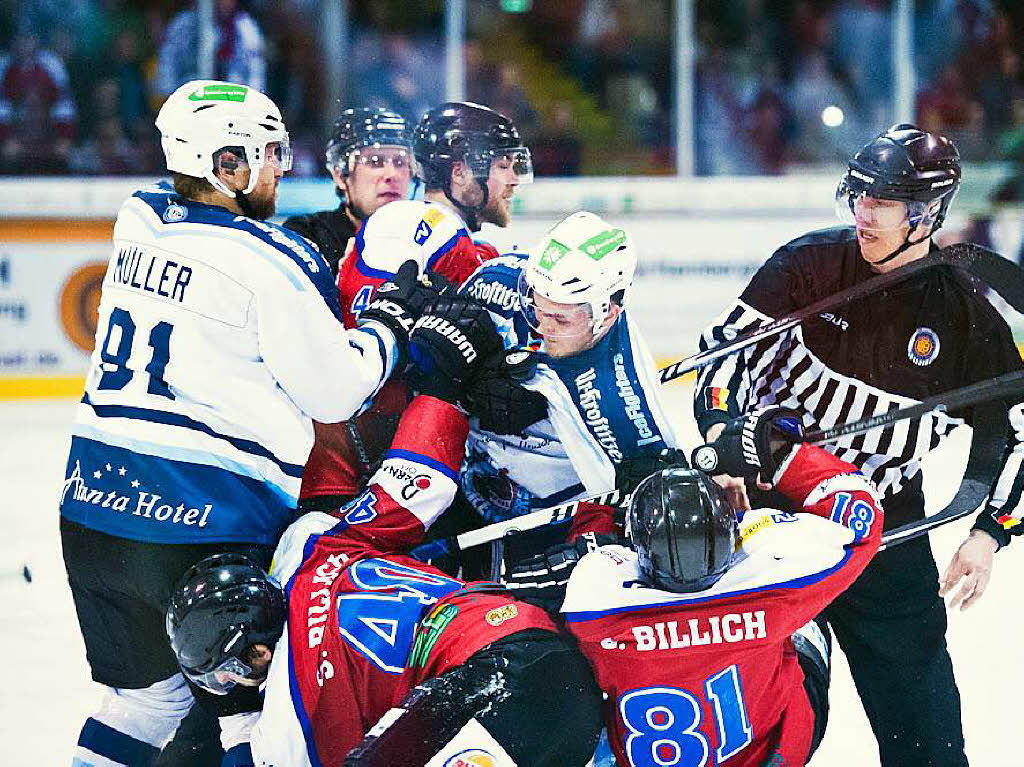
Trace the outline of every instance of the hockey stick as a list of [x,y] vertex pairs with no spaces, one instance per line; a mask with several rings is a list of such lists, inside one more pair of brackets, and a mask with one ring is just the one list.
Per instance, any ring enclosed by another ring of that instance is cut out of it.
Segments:
[[[974,409],[973,426],[975,434],[961,490],[946,508],[922,520],[912,522],[888,533],[885,542],[891,546],[918,536],[929,530],[970,513],[984,500],[996,476],[1005,442],[1006,405],[994,402],[994,407]],[[800,441],[813,444],[826,443],[936,411],[948,411],[1010,397],[1024,395],[1024,370],[1020,370],[926,399],[919,403],[856,421],[805,433]],[[629,498],[617,490],[587,499],[583,499],[540,510],[451,537],[427,542],[413,550],[413,555],[421,559],[427,559],[499,540],[508,535],[566,521],[578,511],[580,504],[588,502],[603,505],[625,505]],[[984,446],[983,450],[973,451],[975,445]]]
[[1009,373],[928,398],[916,404],[896,409],[860,420],[804,433],[800,441],[815,444],[832,442],[846,436],[859,434],[903,420],[919,417],[931,412],[948,412],[959,408],[1009,397],[1024,396],[1024,370],[1016,370]]
[[619,491],[614,490],[603,494],[539,510],[450,537],[425,542],[410,552],[412,556],[424,561],[502,539],[507,535],[519,533],[529,530],[566,521],[576,514],[581,504],[590,503],[601,505],[624,505],[629,499]]
[[1024,312],[1024,272],[1016,264],[985,248],[971,243],[961,243],[948,246],[892,271],[877,275],[792,313],[740,334],[736,338],[685,358],[660,370],[661,383],[667,383],[691,371],[793,328],[809,319],[892,286],[925,269],[943,265],[961,268],[984,282],[1018,312]]
[[967,464],[961,484],[954,497],[947,506],[934,514],[910,522],[883,534],[880,551],[905,543],[927,533],[931,530],[974,513],[987,499],[1002,467],[1008,432],[1008,409],[1005,401],[999,400],[975,405],[972,417],[973,434]]

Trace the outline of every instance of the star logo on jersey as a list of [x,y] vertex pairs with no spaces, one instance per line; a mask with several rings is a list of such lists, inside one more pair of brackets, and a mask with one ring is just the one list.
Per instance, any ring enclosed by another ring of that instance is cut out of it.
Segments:
[[940,351],[940,341],[936,331],[926,327],[921,327],[914,331],[908,344],[908,356],[913,365],[924,366],[931,364],[936,358]]

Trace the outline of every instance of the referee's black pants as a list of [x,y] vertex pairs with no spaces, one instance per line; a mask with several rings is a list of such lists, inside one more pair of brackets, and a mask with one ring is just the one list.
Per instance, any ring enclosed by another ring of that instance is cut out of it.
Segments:
[[963,767],[968,764],[964,751],[960,699],[945,639],[947,623],[945,606],[938,594],[938,571],[926,536],[878,554],[849,589],[838,597],[823,613],[848,660],[852,676],[878,744],[881,767]]

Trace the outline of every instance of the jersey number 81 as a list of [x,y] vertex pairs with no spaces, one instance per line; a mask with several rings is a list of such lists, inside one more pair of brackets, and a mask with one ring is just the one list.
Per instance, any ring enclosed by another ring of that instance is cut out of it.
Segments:
[[[625,749],[629,764],[635,767],[704,767],[709,764],[710,746],[707,738],[699,729],[702,717],[701,701],[688,690],[670,687],[652,687],[632,690],[619,698],[619,712],[629,732],[626,738]],[[704,691],[713,709],[719,744],[715,750],[715,764],[720,764],[735,755],[752,741],[753,731],[747,714],[737,666],[733,665],[707,679],[704,684]]]

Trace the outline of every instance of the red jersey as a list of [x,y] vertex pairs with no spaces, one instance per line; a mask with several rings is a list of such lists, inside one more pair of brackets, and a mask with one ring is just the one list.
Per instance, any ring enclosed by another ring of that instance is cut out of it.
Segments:
[[390,450],[365,491],[334,515],[317,512],[306,514],[287,529],[275,553],[271,573],[285,585],[290,610],[285,634],[276,646],[265,689],[264,710],[249,735],[255,764],[339,765],[381,716],[400,702],[414,686],[468,660],[475,652],[503,637],[530,628],[558,630],[544,610],[513,600],[495,584],[467,584],[401,553],[421,542],[425,529],[453,500],[468,427],[465,418],[454,406],[424,395],[413,400],[403,417]]
[[[492,246],[474,242],[463,222],[452,209],[439,204],[419,201],[397,201],[382,207],[368,219],[349,242],[348,252],[339,265],[338,284],[345,328],[353,328],[359,313],[368,303],[374,289],[394,274],[403,262],[412,259],[420,265],[421,271],[434,270],[458,285],[465,281],[482,262],[498,255]],[[385,384],[366,413],[350,421],[337,424],[315,424],[315,442],[305,468],[300,495],[301,499],[327,495],[353,496],[363,486],[369,469],[390,443],[398,418],[408,402],[406,387],[402,381],[392,380]]]
[[876,491],[855,467],[814,446],[800,446],[777,479],[776,487],[802,507],[802,513],[790,514],[765,508],[745,513],[739,525],[742,539],[731,568],[711,588],[691,593],[673,593],[644,584],[634,551],[621,546],[606,546],[582,559],[571,576],[563,609],[566,624],[593,667],[598,684],[607,695],[606,723],[619,765],[653,765],[755,767],[774,764],[796,767],[805,764],[812,739],[813,713],[803,688],[803,677],[790,637],[852,583],[879,547],[883,518]]

